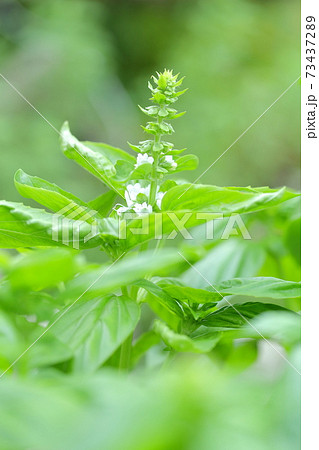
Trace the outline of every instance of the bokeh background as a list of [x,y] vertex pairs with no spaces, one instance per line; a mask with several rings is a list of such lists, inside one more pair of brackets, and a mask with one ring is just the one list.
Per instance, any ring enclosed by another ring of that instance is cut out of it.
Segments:
[[[186,148],[200,157],[198,172],[185,175],[191,182],[234,141],[299,75],[299,0],[79,0],[0,0],[0,44],[1,72],[58,130],[65,119],[69,120],[72,132],[80,139],[102,141],[128,149],[127,141],[136,142],[144,137],[140,126],[145,120],[135,105],[148,105],[147,80],[151,74],[166,67],[186,76],[185,85],[190,91],[179,101],[179,108],[188,113],[176,123],[176,135],[172,139],[177,148]],[[104,191],[100,184],[63,156],[59,148],[59,135],[9,86],[0,79],[0,140],[1,162],[0,197],[10,200],[19,200],[13,184],[13,173],[19,168],[53,182],[87,200]],[[297,82],[279,102],[202,177],[201,182],[223,185],[259,185],[299,187],[300,86]]]

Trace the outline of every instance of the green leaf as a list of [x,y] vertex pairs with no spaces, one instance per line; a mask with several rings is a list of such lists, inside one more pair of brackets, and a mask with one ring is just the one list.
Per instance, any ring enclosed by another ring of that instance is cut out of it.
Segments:
[[213,349],[220,339],[222,335],[220,332],[205,333],[205,334],[197,336],[193,338],[189,337],[189,336],[177,333],[170,329],[167,325],[160,321],[156,320],[153,326],[155,333],[159,334],[167,346],[177,351],[182,352],[205,353],[209,352]]
[[135,169],[132,166],[132,170],[129,176],[129,179],[132,180],[139,180],[148,179],[152,171],[152,165],[149,163],[144,163],[146,164],[142,164]]
[[169,235],[171,239],[175,238],[170,236],[172,232],[176,235],[180,233],[180,229],[184,230],[203,223],[203,220],[212,220],[219,217],[221,214],[212,214],[205,219],[198,218],[196,213],[176,211],[178,212],[161,212],[141,215],[137,216],[132,219],[124,219],[120,221],[119,226],[120,227],[119,236],[121,236],[120,243],[124,249],[130,249],[144,242],[154,239],[160,239],[164,236]]
[[0,201],[0,248],[40,247],[47,246],[51,247],[60,246],[71,246],[75,245],[81,248],[92,248],[103,243],[98,235],[92,235],[93,228],[90,224],[83,221],[75,221],[70,219],[64,220],[41,209],[32,208],[19,203]]
[[196,155],[188,154],[175,159],[175,161],[177,164],[177,166],[174,172],[178,172],[188,170],[194,170],[197,168],[199,160],[197,156]]
[[179,328],[182,319],[184,315],[181,306],[158,286],[154,283],[148,280],[138,280],[133,283],[134,287],[135,286],[144,290],[139,289],[137,298],[139,303],[147,303],[153,312],[173,329],[176,330]]
[[293,313],[290,311],[268,311],[256,317],[252,322],[254,328],[248,325],[242,329],[241,334],[242,337],[249,337],[257,339],[262,339],[262,336],[268,339],[276,340],[282,345],[290,347],[299,343],[301,336],[301,317],[297,314]]
[[99,214],[102,217],[106,217],[112,208],[116,197],[116,193],[111,190],[105,193],[104,193],[88,203],[88,205],[92,210],[96,210]]
[[[175,230],[179,231],[177,224],[183,224],[182,227],[186,229],[202,224],[205,221],[209,221],[235,214],[256,211],[275,205],[290,198],[298,194],[287,192],[284,188],[278,191],[267,188],[218,188],[213,186],[189,185],[184,184],[173,187],[164,195],[161,208],[165,212],[159,213],[154,213],[130,220],[123,220],[120,226],[120,234],[125,237],[125,248],[131,248],[141,243],[158,237],[159,233],[165,236]],[[187,192],[187,185],[191,188]]]
[[39,326],[36,330],[36,332],[32,334],[32,338],[30,344],[32,344],[40,336],[42,337],[37,340],[37,344],[32,346],[26,355],[27,363],[28,367],[33,368],[37,368],[47,366],[51,366],[58,363],[72,359],[72,352],[69,346],[62,342],[58,338],[51,334],[47,333],[45,335],[41,336],[43,333],[43,328]]
[[115,174],[104,181],[110,188],[114,190],[120,195],[124,198],[125,187],[124,182],[128,179],[131,172],[134,168],[134,164],[136,163],[136,159],[131,155],[124,151],[104,143],[99,143],[84,141],[83,144],[95,153],[100,155],[108,159],[113,165],[115,169]]
[[287,311],[286,309],[274,304],[253,302],[249,302],[242,304],[235,304],[231,306],[227,306],[223,307],[216,311],[211,313],[199,322],[200,324],[208,327],[225,328],[233,328],[235,329],[243,326],[249,324],[252,318],[258,315],[267,311]]
[[167,293],[165,289],[163,289],[158,285],[148,280],[139,280],[133,283],[133,284],[139,287],[144,289],[151,294],[156,297],[158,304],[159,302],[162,306],[175,314],[180,317],[183,317],[183,312],[181,308],[177,302]]
[[107,184],[107,180],[111,177],[115,175],[116,172],[114,166],[109,159],[99,152],[91,150],[90,148],[79,141],[71,134],[68,123],[66,121],[61,128],[61,143],[64,154],[70,159],[75,160],[79,164],[98,178]]
[[73,253],[67,249],[57,248],[51,249],[39,249],[20,256],[12,263],[8,276],[11,286],[15,289],[28,289],[37,291],[49,287],[54,286],[60,282],[66,281],[75,275],[78,265]]
[[299,195],[288,191],[284,187],[278,190],[267,188],[256,188],[222,187],[202,185],[183,184],[169,190],[162,199],[162,209],[175,211],[180,210],[184,210],[221,213],[228,215],[234,213],[245,213],[260,210],[277,205],[282,202]]
[[40,322],[48,320],[53,314],[58,305],[57,301],[47,293],[43,292],[30,291],[30,284],[28,279],[27,282],[27,286],[20,290],[13,289],[8,279],[4,280],[1,280],[0,287],[0,299],[1,309],[14,314],[23,315],[36,315],[37,321]]
[[157,252],[155,258],[154,251],[146,251],[136,256],[131,255],[124,259],[107,266],[103,266],[80,275],[76,278],[69,282],[63,295],[69,298],[76,298],[77,295],[81,295],[86,291],[85,297],[90,297],[100,295],[104,295],[117,289],[124,285],[128,285],[139,279],[151,274],[156,271],[164,269],[169,270],[182,260],[175,250],[164,249]]
[[135,342],[132,349],[132,355],[131,357],[133,366],[137,364],[141,357],[151,348],[156,345],[160,342],[160,338],[155,332],[151,330],[142,334]]
[[56,185],[40,178],[28,175],[23,170],[19,169],[16,173],[14,179],[16,188],[20,194],[26,198],[31,198],[54,212],[58,212],[65,208],[66,208],[66,213],[78,208],[82,215],[88,209],[88,205],[72,194],[63,190]]
[[169,296],[173,298],[184,302],[201,304],[202,303],[210,303],[215,301],[216,297],[215,293],[202,289],[198,289],[186,286],[182,286],[170,284],[165,284],[165,282],[161,280],[160,285],[165,293],[169,294]]
[[115,351],[121,344],[134,330],[138,322],[140,314],[140,309],[136,302],[123,296],[119,297],[118,296],[98,298],[90,301],[79,301],[70,308],[66,307],[63,311],[57,314],[61,317],[50,330],[57,338],[69,346],[74,351],[74,368],[79,371],[92,372],[102,365]]
[[13,361],[20,355],[23,350],[22,342],[21,341],[21,337],[10,315],[5,313],[4,311],[0,310],[0,372],[7,370],[11,363]]
[[245,241],[238,239],[230,239],[219,244],[212,249],[206,256],[183,273],[182,280],[193,287],[200,288],[207,286],[207,280],[212,283],[218,282],[237,277],[245,277],[257,275],[260,269],[263,265],[266,257],[266,252],[264,247],[251,241]]
[[265,298],[282,299],[297,298],[301,296],[301,291],[300,282],[287,281],[271,277],[256,277],[254,278],[237,278],[225,281],[220,284],[215,284],[214,287],[209,286],[207,287],[211,292],[212,294],[216,296],[215,300],[221,300],[221,296],[219,293],[223,296],[232,295],[251,296],[249,297]]
[[291,254],[299,265],[301,265],[301,220],[300,218],[290,223],[286,231],[285,236],[285,242],[288,249]]
[[83,142],[78,141],[71,133],[67,122],[65,122],[61,130],[62,140],[61,138],[62,149],[64,153],[68,158],[73,160],[83,167],[122,196],[124,196],[125,189],[121,182],[116,181],[116,163],[121,160],[135,164],[135,158],[124,151],[103,143]]

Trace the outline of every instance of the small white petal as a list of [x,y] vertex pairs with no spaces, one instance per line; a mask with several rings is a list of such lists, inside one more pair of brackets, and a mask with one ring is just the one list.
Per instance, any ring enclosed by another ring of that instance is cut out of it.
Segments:
[[147,204],[146,202],[141,203],[143,204],[136,203],[133,209],[137,214],[144,213],[151,213],[152,211],[152,206]]
[[136,164],[133,166],[136,168],[143,164],[147,163],[152,164],[153,164],[154,160],[154,158],[146,153],[142,154],[140,152],[137,156]]
[[121,206],[121,207],[116,210],[118,211],[116,211],[118,215],[119,215],[129,210],[130,208],[123,206]]
[[169,164],[170,165],[172,169],[176,169],[177,165],[177,164],[174,160],[172,155],[165,155],[164,159],[165,163]]
[[165,162],[172,164],[173,163],[173,159],[172,155],[165,155]]

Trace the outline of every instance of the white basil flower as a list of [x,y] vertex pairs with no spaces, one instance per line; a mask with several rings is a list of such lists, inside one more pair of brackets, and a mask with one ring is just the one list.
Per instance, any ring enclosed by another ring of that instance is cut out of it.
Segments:
[[172,169],[176,169],[177,165],[177,164],[174,160],[172,155],[165,155],[164,159],[165,163],[170,165]]
[[116,211],[118,215],[122,215],[121,214],[126,212],[130,209],[129,207],[121,206],[116,210]]
[[125,193],[125,197],[128,207],[132,207],[133,205],[136,201],[139,194],[143,194],[147,196],[149,196],[150,188],[149,184],[146,188],[142,187],[140,183],[135,183],[134,185],[132,184],[127,185]]
[[133,166],[136,168],[143,164],[147,163],[152,164],[153,164],[154,160],[154,158],[146,153],[142,154],[143,153],[139,153],[137,156],[136,164]]
[[143,213],[152,213],[152,206],[148,204],[145,202],[141,203],[143,204],[136,203],[133,208],[134,212],[138,214]]

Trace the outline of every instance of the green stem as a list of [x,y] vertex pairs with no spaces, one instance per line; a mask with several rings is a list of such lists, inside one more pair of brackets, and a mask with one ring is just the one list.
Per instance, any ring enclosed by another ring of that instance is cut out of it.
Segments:
[[157,175],[158,159],[159,157],[158,152],[153,152],[154,162],[153,161],[152,177],[150,189],[150,196],[149,201],[150,205],[154,206],[156,201],[157,185]]
[[131,361],[132,341],[133,334],[130,334],[126,340],[123,343],[120,350],[119,369],[119,370],[123,371],[124,370],[128,370],[130,367]]
[[[156,202],[157,184],[157,171],[159,159],[159,153],[158,151],[154,151],[153,150],[152,155],[154,159],[152,171],[152,175],[151,182],[150,190],[149,203],[153,208]],[[161,140],[161,135],[156,135],[154,138],[154,145],[159,144],[160,144]],[[162,119],[161,118],[157,117],[157,122],[159,125],[162,121]]]
[[121,289],[123,295],[128,296],[129,296],[129,292],[128,291],[127,286],[122,286]]
[[[133,333],[128,336],[128,337],[122,344],[120,348],[119,369],[120,370],[128,370],[130,366],[131,361],[131,357],[132,341]],[[128,296],[129,296],[129,292],[128,291],[127,286],[122,286],[121,289],[123,295]]]

